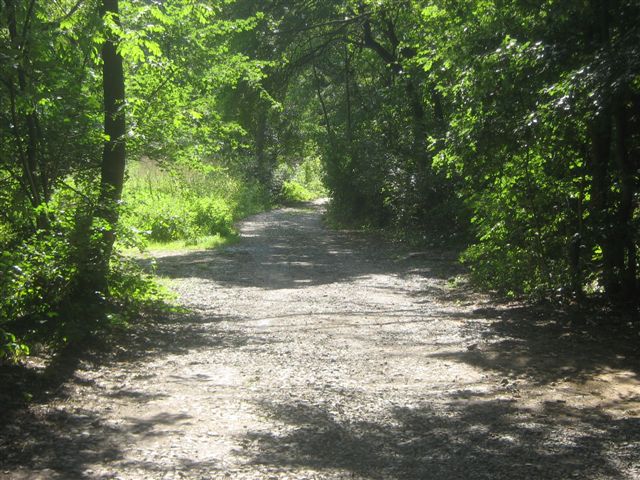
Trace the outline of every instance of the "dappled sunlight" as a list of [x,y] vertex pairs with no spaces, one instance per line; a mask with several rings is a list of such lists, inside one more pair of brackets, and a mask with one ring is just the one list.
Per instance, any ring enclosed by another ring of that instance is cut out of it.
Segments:
[[[285,209],[258,215],[242,225],[240,231],[243,244],[214,251],[203,251],[175,254],[160,254],[157,259],[157,271],[159,275],[174,279],[185,278],[201,278],[223,287],[235,285],[268,289],[292,289],[361,279],[368,285],[375,285],[376,275],[380,275],[386,283],[389,275],[407,275],[407,260],[401,260],[394,264],[388,264],[382,269],[376,260],[385,255],[390,246],[370,236],[350,234],[325,230],[317,213],[300,213],[294,209]],[[420,275],[437,278],[449,278],[460,270],[448,261],[448,271],[442,266],[436,269],[422,269]],[[393,285],[386,284],[383,288],[393,288]],[[264,243],[263,238],[270,238],[269,243]]]
[[257,236],[243,236],[239,243],[216,251],[160,252],[157,268],[178,295],[185,310],[159,314],[121,333],[113,349],[97,346],[83,355],[64,357],[31,379],[45,390],[30,410],[15,407],[16,417],[8,418],[3,468],[10,468],[13,478],[112,478],[117,474],[132,479],[199,478],[299,478],[391,480],[515,478],[634,478],[640,474],[640,384],[633,344],[614,349],[589,334],[568,329],[557,314],[516,305],[496,305],[484,296],[471,293],[464,282],[452,282],[461,272],[446,250],[418,256],[400,255],[378,238],[323,229],[319,211],[297,215],[294,208],[250,217],[240,228]]
[[[628,478],[638,472],[633,451],[625,446],[614,446],[608,441],[611,435],[626,437],[630,443],[640,441],[640,419],[614,419],[593,409],[573,409],[560,404],[548,403],[537,409],[522,408],[512,401],[469,397],[464,403],[431,402],[413,407],[392,407],[380,414],[382,418],[352,422],[341,421],[339,413],[327,406],[298,402],[281,404],[266,401],[260,406],[281,426],[272,434],[248,434],[253,448],[244,454],[254,463],[307,467],[329,472],[338,470],[367,478],[406,479],[471,479],[503,477],[536,479],[580,477],[596,473],[604,478]],[[620,450],[624,461],[615,465],[608,461],[611,450]]]

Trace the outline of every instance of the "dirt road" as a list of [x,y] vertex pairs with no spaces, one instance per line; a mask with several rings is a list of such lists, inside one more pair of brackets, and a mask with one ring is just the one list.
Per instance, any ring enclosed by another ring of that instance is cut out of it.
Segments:
[[224,250],[161,254],[158,258],[158,273],[167,278],[191,313],[162,318],[135,329],[118,351],[83,361],[72,376],[48,400],[12,414],[0,434],[0,478],[11,479],[409,479],[640,479],[640,369],[632,347],[611,345],[551,314],[492,303],[453,281],[460,272],[452,255],[437,251],[408,255],[367,236],[326,230],[321,224],[321,205],[275,210],[250,218],[241,225],[242,241]]

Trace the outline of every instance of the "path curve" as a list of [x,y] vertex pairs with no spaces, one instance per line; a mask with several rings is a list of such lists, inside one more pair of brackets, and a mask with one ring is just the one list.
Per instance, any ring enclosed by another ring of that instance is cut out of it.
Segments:
[[626,359],[600,352],[588,338],[564,338],[541,318],[522,326],[521,318],[456,285],[459,270],[452,255],[441,252],[403,254],[371,236],[326,230],[321,223],[322,204],[261,213],[241,223],[241,242],[218,251],[166,252],[157,257],[158,273],[169,280],[190,313],[162,319],[136,330],[113,357],[84,362],[55,399],[31,409],[7,428],[16,435],[4,437],[0,478],[105,479],[469,479],[558,478],[625,479],[640,478],[640,391],[637,371],[627,368]]

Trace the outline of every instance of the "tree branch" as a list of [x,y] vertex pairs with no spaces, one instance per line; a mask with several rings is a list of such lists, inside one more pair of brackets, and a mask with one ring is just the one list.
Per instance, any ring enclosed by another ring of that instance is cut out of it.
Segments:
[[333,20],[298,28],[292,28],[287,30],[283,30],[275,32],[270,32],[271,35],[277,36],[294,33],[298,33],[306,31],[324,27],[334,25],[339,25],[341,26],[351,24],[356,22],[367,15],[363,14],[345,19],[339,19]]
[[389,67],[390,67],[394,74],[399,74],[402,69],[399,63],[396,55],[388,50],[374,38],[368,17],[363,23],[363,46],[376,52]]

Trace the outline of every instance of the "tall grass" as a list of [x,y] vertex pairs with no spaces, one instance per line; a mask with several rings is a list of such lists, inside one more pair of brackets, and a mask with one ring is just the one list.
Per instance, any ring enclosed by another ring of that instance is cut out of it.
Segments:
[[203,246],[208,247],[227,242],[235,236],[234,222],[244,217],[263,210],[268,204],[268,197],[264,190],[257,183],[239,179],[222,168],[202,167],[197,169],[184,167],[165,170],[149,161],[139,161],[131,166],[123,197],[125,204],[123,215],[123,224],[126,228],[142,234],[152,247],[168,244],[178,246]]
[[149,160],[139,160],[130,166],[123,196],[125,206],[122,217],[123,230],[142,235],[146,246],[155,249],[161,248],[212,247],[235,240],[234,222],[250,215],[264,210],[273,202],[292,202],[309,200],[327,195],[322,180],[322,166],[319,158],[308,158],[295,167],[283,164],[276,169],[273,179],[277,192],[270,191],[254,181],[250,181],[224,168],[201,165],[196,167],[176,166],[166,170]]

